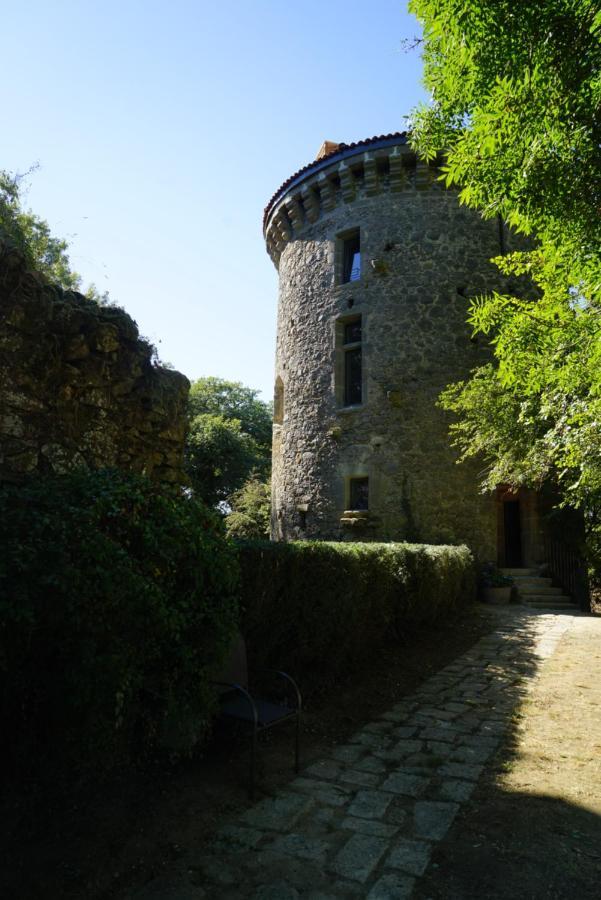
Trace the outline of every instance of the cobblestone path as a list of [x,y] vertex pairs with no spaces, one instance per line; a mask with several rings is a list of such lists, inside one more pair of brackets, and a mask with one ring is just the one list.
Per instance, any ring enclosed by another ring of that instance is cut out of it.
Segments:
[[470,650],[423,683],[418,691],[360,730],[345,744],[333,748],[329,757],[311,765],[272,798],[264,799],[222,828],[196,859],[187,861],[187,877],[178,890],[161,895],[186,900],[197,898],[281,900],[357,897],[379,900],[410,898],[416,881],[426,871],[434,845],[443,839],[462,805],[468,803],[481,772],[501,741],[515,708],[534,682],[540,662],[553,653],[561,637],[574,623],[575,615],[542,614],[511,608],[499,612],[498,626]]

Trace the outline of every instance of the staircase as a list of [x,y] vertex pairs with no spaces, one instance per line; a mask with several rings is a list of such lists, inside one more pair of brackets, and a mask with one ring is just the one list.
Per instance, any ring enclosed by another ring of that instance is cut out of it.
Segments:
[[521,603],[532,608],[555,610],[575,611],[576,606],[571,597],[564,592],[562,588],[553,586],[551,577],[543,577],[539,575],[537,569],[521,568],[502,568],[500,572],[513,579]]

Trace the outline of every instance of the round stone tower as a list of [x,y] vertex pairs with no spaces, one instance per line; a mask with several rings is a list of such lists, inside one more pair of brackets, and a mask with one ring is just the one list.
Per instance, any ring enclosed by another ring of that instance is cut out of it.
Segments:
[[487,221],[459,204],[457,195],[436,181],[436,169],[417,160],[404,134],[397,133],[349,145],[326,142],[316,160],[286,180],[268,204],[263,225],[268,251],[280,274],[274,417],[272,530],[274,539],[401,540],[437,543],[467,542],[482,558],[497,558],[497,504],[494,497],[479,494],[477,466],[458,464],[448,436],[449,417],[436,404],[445,385],[463,378],[488,357],[484,341],[473,339],[466,321],[467,298],[488,289],[501,288],[499,273],[489,260],[503,252],[509,237],[497,221]]

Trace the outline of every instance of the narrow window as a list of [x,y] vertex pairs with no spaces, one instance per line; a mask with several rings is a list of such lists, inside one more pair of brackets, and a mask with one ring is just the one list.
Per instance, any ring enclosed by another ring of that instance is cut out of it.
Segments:
[[344,406],[359,405],[362,401],[362,330],[361,317],[344,324],[343,346],[344,362]]
[[351,478],[349,485],[349,501],[350,509],[356,511],[368,510],[369,506],[369,481],[368,477],[362,477],[358,478]]
[[360,234],[358,229],[344,237],[342,244],[342,283],[346,283],[360,280],[361,274]]
[[279,375],[276,380],[274,394],[273,422],[280,425],[283,423],[284,415],[284,383]]

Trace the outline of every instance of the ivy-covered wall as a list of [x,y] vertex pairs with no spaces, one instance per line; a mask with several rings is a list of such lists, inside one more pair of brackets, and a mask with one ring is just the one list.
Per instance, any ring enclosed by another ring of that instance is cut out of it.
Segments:
[[109,466],[147,474],[155,480],[172,483],[181,482],[189,382],[182,374],[154,364],[152,346],[140,337],[136,323],[122,309],[100,306],[77,293],[51,285],[27,269],[20,253],[0,237],[0,481],[16,481],[31,472],[62,472],[76,465],[92,467]]

